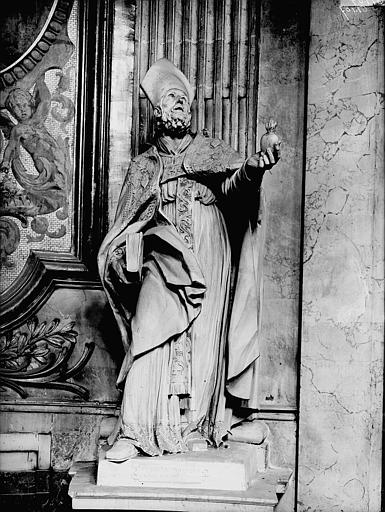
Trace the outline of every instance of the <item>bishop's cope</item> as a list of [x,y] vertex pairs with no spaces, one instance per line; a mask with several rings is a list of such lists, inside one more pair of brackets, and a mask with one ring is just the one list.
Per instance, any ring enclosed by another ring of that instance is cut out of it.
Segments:
[[[121,191],[114,224],[102,244],[98,258],[100,275],[119,328],[126,353],[117,382],[124,389],[119,420],[109,439],[110,448],[105,455],[110,461],[123,461],[142,453],[151,456],[188,451],[194,440],[206,441],[210,446],[219,447],[245,410],[245,417],[256,405],[262,289],[262,252],[264,237],[264,204],[261,184],[263,176],[279,159],[279,145],[244,159],[224,141],[190,132],[191,110],[194,92],[185,75],[167,59],[160,59],[150,67],[140,85],[154,109],[156,132],[155,142],[147,151],[133,158]],[[138,258],[138,239],[142,245],[143,259],[140,273],[127,271],[127,260]]]

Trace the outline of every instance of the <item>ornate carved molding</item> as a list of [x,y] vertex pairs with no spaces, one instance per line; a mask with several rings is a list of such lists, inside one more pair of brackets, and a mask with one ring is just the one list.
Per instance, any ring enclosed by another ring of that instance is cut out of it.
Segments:
[[297,418],[298,414],[298,408],[291,406],[272,406],[270,407],[266,406],[258,409],[258,410],[254,415],[255,419],[266,421],[284,421],[295,422]]
[[73,352],[77,340],[78,332],[73,329],[74,321],[65,324],[55,317],[50,323],[45,322],[39,323],[38,319],[35,317],[26,324],[27,330],[10,332],[0,337],[0,386],[11,389],[18,393],[22,398],[26,398],[28,394],[24,387],[40,387],[65,390],[75,394],[84,399],[88,399],[89,393],[87,389],[82,386],[66,381],[71,377],[75,376],[84,368],[91,356],[94,349],[94,343],[86,343],[84,350],[79,360],[68,369],[68,362]]
[[[72,414],[102,415],[105,416],[119,416],[120,406],[114,402],[96,402],[80,400],[81,401],[70,401],[72,402],[61,400],[44,400],[44,404],[40,401],[35,401],[29,398],[28,403],[28,411],[36,413],[49,413]],[[25,412],[25,403],[18,399],[14,400],[7,399],[3,400],[0,400],[0,412]]]
[[51,47],[56,41],[59,35],[66,26],[67,21],[72,8],[73,0],[54,0],[49,16],[43,28],[38,36],[28,50],[18,59],[11,65],[4,69],[0,73],[0,88],[4,88],[13,86],[27,75],[40,63]]
[[16,280],[0,297],[0,310],[1,316],[0,335],[23,324],[30,316],[35,314],[56,288],[65,287],[82,287],[98,289],[102,289],[101,283],[95,279],[93,275],[79,258],[69,253],[57,253],[37,251],[32,251],[22,272]]

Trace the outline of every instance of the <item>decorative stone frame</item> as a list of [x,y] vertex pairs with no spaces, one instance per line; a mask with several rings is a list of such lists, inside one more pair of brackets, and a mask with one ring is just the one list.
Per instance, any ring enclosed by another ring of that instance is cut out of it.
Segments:
[[73,4],[73,0],[54,0],[51,10],[44,26],[38,36],[28,50],[18,59],[12,64],[0,72],[0,89],[12,86],[25,77],[43,60],[45,55],[57,39],[59,34],[66,28],[67,21]]
[[[11,285],[0,296],[0,334],[19,327],[35,314],[57,288],[83,287],[101,289],[96,267],[96,252],[106,231],[108,192],[107,168],[108,150],[108,128],[109,112],[112,18],[112,4],[106,0],[98,1],[95,7],[90,0],[79,1],[79,54],[76,113],[74,185],[73,251],[67,252],[31,251],[23,270]],[[10,89],[17,85],[28,89],[34,84],[38,75],[59,65],[55,59],[59,58],[65,44],[71,45],[67,35],[67,23],[73,1],[55,0],[45,26],[27,52],[11,66],[0,72],[0,105],[2,105]]]

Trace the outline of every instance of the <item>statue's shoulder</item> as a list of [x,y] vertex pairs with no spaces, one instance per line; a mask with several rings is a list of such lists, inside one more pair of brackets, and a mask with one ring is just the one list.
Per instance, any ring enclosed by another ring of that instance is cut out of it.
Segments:
[[142,193],[147,187],[155,182],[158,174],[159,167],[158,162],[159,158],[156,149],[152,146],[142,153],[134,157],[131,161],[126,174],[123,189],[128,189],[137,195]]
[[[122,188],[116,214],[117,218],[123,219],[127,222],[131,222],[133,217],[141,206],[151,198],[156,199],[156,195],[158,190],[158,183],[157,179],[159,166],[158,165],[158,156],[155,147],[150,147],[149,149],[136,156],[131,161]],[[153,215],[156,201],[153,201],[151,208],[146,208],[140,220],[144,220],[144,215]]]
[[152,167],[156,164],[157,160],[156,151],[154,147],[155,146],[150,146],[147,150],[134,157],[131,161],[131,168],[135,168]]
[[194,144],[200,145],[202,149],[207,149],[207,151],[213,151],[224,150],[235,151],[222,139],[210,137],[206,135],[202,132],[197,134],[194,140]]

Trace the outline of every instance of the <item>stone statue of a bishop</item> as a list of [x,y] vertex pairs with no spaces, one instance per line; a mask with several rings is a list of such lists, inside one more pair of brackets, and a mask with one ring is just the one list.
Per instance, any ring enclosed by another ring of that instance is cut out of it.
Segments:
[[153,106],[156,131],[155,141],[148,150],[133,159],[122,188],[114,223],[101,246],[98,259],[101,279],[119,327],[126,354],[117,383],[124,388],[119,422],[109,443],[113,445],[106,455],[110,461],[123,461],[140,453],[151,456],[188,451],[192,439],[202,440],[213,446],[219,446],[229,433],[234,421],[234,403],[249,412],[256,405],[257,366],[260,330],[262,278],[262,252],[264,235],[263,202],[261,185],[264,172],[279,160],[278,144],[245,160],[223,140],[190,132],[191,110],[194,92],[185,75],[167,59],[160,59],[150,67],[140,86]]

